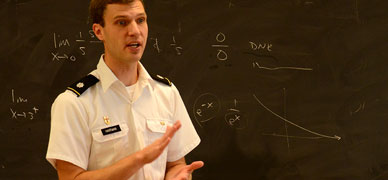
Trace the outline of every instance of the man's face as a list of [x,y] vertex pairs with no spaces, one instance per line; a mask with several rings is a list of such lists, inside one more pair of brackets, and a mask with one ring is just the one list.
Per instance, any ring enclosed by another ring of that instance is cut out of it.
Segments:
[[105,24],[105,28],[98,24],[93,24],[93,29],[98,38],[104,42],[105,51],[105,55],[112,60],[117,60],[121,63],[127,63],[139,61],[145,49],[148,34],[148,30],[147,19],[143,4],[139,1],[134,1],[133,3],[127,4],[108,4],[105,11],[103,16]]

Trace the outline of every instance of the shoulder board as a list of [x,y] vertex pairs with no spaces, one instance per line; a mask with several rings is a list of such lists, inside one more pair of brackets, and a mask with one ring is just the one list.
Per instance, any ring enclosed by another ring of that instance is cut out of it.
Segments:
[[77,96],[78,97],[90,87],[96,84],[99,80],[94,76],[90,74],[89,74],[78,81],[74,83],[68,87],[66,88],[76,94]]
[[152,78],[157,81],[167,85],[169,86],[173,86],[172,85],[171,81],[167,78],[159,75],[151,75]]

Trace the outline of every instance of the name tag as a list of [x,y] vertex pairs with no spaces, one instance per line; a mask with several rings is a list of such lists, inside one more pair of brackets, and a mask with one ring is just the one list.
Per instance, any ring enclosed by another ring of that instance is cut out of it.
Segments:
[[117,126],[112,126],[107,128],[101,129],[102,133],[104,136],[107,135],[118,132],[122,131],[121,130],[121,129],[119,125],[115,125]]

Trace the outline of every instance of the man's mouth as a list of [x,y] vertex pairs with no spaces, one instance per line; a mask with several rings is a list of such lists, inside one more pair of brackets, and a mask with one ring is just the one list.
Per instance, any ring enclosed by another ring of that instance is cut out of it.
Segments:
[[136,48],[140,46],[140,43],[131,43],[127,45],[127,46]]

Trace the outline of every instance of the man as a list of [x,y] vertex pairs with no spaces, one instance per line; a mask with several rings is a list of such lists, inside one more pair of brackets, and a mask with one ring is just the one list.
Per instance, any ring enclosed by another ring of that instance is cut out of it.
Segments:
[[148,33],[147,17],[142,0],[91,0],[90,11],[93,22],[93,30],[96,35],[104,44],[105,54],[101,56],[97,69],[84,78],[70,86],[67,91],[59,95],[53,104],[52,108],[51,131],[46,159],[57,169],[59,179],[91,179],[95,180],[104,179],[116,180],[121,179],[189,179],[193,171],[203,166],[203,161],[197,161],[187,166],[183,157],[199,144],[200,140],[193,126],[176,87],[170,83],[168,79],[160,76],[151,77],[139,62],[145,49]]

